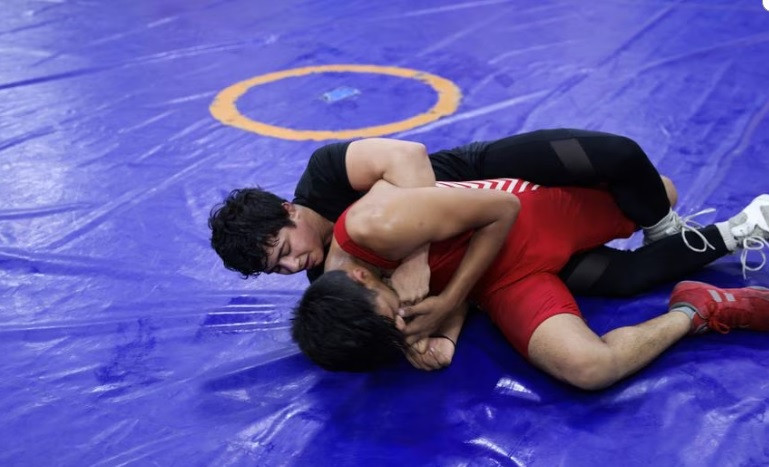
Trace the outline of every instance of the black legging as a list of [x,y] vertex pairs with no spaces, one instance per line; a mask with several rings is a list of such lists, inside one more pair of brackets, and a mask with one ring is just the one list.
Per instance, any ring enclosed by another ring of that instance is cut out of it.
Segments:
[[[712,225],[699,230],[714,248],[701,252],[691,250],[685,243],[680,234],[673,235],[633,251],[624,251],[603,246],[574,256],[560,272],[560,277],[574,294],[610,297],[627,297],[643,292],[659,284],[679,279],[729,253],[717,228]],[[688,242],[698,248],[702,246],[702,239],[694,238],[694,234],[687,233]]]
[[[484,178],[515,177],[546,186],[580,185],[585,186],[605,185],[613,195],[617,204],[627,217],[640,226],[653,226],[668,213],[670,206],[665,189],[658,172],[639,145],[629,138],[612,134],[572,129],[539,130],[493,141],[478,157],[476,169]],[[658,284],[678,279],[729,253],[717,228],[710,226],[700,231],[715,248],[702,252],[693,252],[677,234],[634,251],[622,251],[603,246],[574,256],[559,275],[574,294],[609,296],[629,296],[645,291]],[[691,244],[699,246],[700,240],[690,234],[688,238]]]
[[556,129],[552,130],[542,130],[504,138],[490,143],[484,152],[478,156],[476,169],[484,179],[508,177],[524,179],[544,186],[565,186],[572,185],[591,186],[605,184],[613,195],[619,207],[628,217],[640,226],[652,226],[668,213],[670,206],[660,175],[639,145],[630,138],[606,133],[572,129]]

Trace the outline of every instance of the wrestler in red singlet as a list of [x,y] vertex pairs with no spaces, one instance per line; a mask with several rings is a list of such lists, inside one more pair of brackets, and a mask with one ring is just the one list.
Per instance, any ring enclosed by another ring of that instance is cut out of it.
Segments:
[[[502,190],[515,194],[520,198],[521,209],[498,256],[479,280],[469,296],[485,310],[515,348],[524,356],[528,357],[528,343],[535,329],[549,317],[562,313],[581,314],[573,297],[557,274],[573,254],[594,248],[616,238],[627,238],[637,227],[624,216],[609,193],[603,190],[590,188],[548,188],[513,179],[469,182],[438,182],[436,186]],[[431,244],[428,261],[431,271],[430,291],[434,294],[440,293],[449,281],[462,260],[473,232],[470,231],[447,240]],[[335,223],[334,235],[341,248],[351,255],[386,270],[393,270],[399,263],[382,258],[375,253],[354,243],[347,233],[345,226],[346,210]]]

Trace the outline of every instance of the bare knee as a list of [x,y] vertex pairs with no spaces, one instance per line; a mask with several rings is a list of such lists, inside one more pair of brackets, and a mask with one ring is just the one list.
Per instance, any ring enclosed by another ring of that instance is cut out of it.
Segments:
[[563,364],[560,374],[554,376],[578,388],[585,390],[598,390],[609,386],[617,381],[616,374],[610,353],[606,351],[588,351],[576,353],[568,358]]
[[660,175],[668,198],[670,203],[671,207],[673,207],[677,204],[678,196],[677,190],[672,180],[664,175]]
[[589,329],[581,318],[571,314],[563,313],[551,317],[542,323],[534,332],[529,342],[528,353],[529,360],[536,366],[556,378],[584,390],[596,390],[609,386],[618,380],[621,375],[613,350],[603,340]]

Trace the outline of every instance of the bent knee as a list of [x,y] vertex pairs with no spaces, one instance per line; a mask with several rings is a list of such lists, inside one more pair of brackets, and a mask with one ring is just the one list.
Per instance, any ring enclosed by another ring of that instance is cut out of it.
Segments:
[[638,143],[632,139],[626,136],[614,135],[608,143],[613,151],[614,156],[618,158],[628,169],[634,168],[639,164],[644,164],[648,163],[648,158]]
[[616,381],[615,373],[613,363],[611,357],[603,352],[587,352],[580,355],[575,355],[571,357],[565,362],[560,375],[553,375],[578,388],[589,391],[602,389],[612,384]]
[[670,203],[671,207],[675,207],[677,203],[678,199],[678,195],[676,186],[671,179],[661,174],[661,178],[668,198]]

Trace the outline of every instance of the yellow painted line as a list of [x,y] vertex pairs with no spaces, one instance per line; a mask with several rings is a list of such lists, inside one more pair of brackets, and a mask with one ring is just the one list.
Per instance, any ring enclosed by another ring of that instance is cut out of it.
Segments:
[[[417,70],[388,66],[344,64],[309,66],[260,75],[234,84],[221,91],[214,99],[210,107],[211,114],[222,123],[255,133],[290,140],[309,140],[348,139],[381,136],[411,129],[434,121],[451,114],[457,110],[461,96],[461,90],[451,81],[436,75]],[[420,81],[433,89],[437,94],[437,102],[428,110],[407,119],[381,125],[353,129],[332,131],[326,130],[301,130],[276,126],[253,120],[241,114],[237,107],[237,100],[253,87],[283,79],[330,72],[341,72],[382,74]]]

